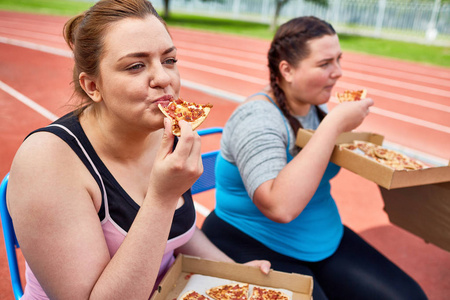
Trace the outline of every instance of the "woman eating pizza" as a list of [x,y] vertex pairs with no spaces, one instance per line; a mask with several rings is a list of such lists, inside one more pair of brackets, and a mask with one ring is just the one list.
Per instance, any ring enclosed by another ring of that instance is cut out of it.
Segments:
[[[221,151],[216,166],[216,208],[206,219],[202,228],[205,234],[228,255],[239,262],[257,259],[268,259],[275,270],[305,274],[314,277],[313,299],[427,299],[424,293],[416,282],[349,228],[342,224],[338,209],[330,192],[330,180],[339,172],[339,167],[329,162],[336,138],[340,133],[352,130],[362,123],[373,103],[371,98],[339,104],[327,114],[323,105],[329,101],[333,87],[342,75],[340,63],[342,53],[337,35],[331,24],[314,17],[301,17],[290,20],[279,28],[271,44],[268,54],[268,64],[270,72],[270,85],[250,97],[235,110],[225,125],[221,142]],[[299,128],[314,129],[315,133],[306,146],[300,150],[295,146],[296,134]]]
[[[200,149],[200,138],[188,122],[179,121],[180,139],[173,137],[171,122],[159,111],[158,104],[167,105],[170,100],[179,98],[180,78],[177,66],[177,51],[164,22],[147,0],[100,0],[89,10],[66,22],[64,35],[67,43],[73,51],[75,63],[73,75],[75,94],[82,102],[79,108],[46,127],[32,132],[21,145],[12,164],[8,188],[7,203],[26,264],[26,284],[23,299],[148,299],[161,278],[172,264],[177,253],[184,253],[212,260],[233,261],[209,241],[196,226],[196,217],[191,194],[189,189],[203,171]],[[269,271],[270,263],[266,261],[251,261],[249,265],[258,266],[264,273]]]

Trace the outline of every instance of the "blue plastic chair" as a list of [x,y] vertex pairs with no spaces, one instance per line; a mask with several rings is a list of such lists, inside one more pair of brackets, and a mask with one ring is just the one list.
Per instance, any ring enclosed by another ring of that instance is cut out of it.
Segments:
[[4,178],[1,184],[0,189],[0,207],[1,219],[6,250],[8,263],[13,291],[15,299],[20,299],[23,295],[23,291],[20,276],[18,265],[16,250],[19,246],[14,230],[11,218],[7,209],[6,200],[6,194],[7,186],[9,178],[9,172]]
[[[205,191],[215,188],[215,166],[216,160],[219,150],[208,152],[202,154],[202,159],[204,171],[197,181],[194,184],[191,189],[192,194],[196,194]],[[200,136],[204,136],[214,134],[222,133],[223,128],[219,127],[210,127],[212,128],[203,129],[197,131]]]

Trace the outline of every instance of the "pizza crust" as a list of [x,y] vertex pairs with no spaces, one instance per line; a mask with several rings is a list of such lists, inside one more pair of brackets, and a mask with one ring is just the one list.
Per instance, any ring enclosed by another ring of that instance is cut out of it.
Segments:
[[[181,119],[191,124],[192,130],[194,130],[202,124],[209,114],[212,107],[212,104],[200,105],[184,101],[181,98],[177,100],[173,100],[169,103],[167,107],[163,107],[160,103],[158,107],[165,116],[171,120],[172,124],[172,132],[174,135],[179,137],[181,134],[181,130],[178,123]],[[171,114],[168,108],[169,106],[173,109]]]

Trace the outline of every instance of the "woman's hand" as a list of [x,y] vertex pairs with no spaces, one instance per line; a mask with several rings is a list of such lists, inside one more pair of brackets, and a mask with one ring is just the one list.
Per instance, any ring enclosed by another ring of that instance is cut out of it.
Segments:
[[[197,228],[192,238],[185,244],[175,250],[176,254],[182,253],[187,255],[196,256],[204,259],[216,261],[231,262],[235,261],[228,256],[213,244],[199,228]],[[264,274],[268,274],[270,270],[271,264],[268,260],[254,260],[243,264],[246,265],[255,267],[259,267]]]
[[195,181],[199,178],[203,171],[203,167],[201,157],[201,139],[197,132],[192,131],[191,125],[183,120],[179,122],[181,129],[181,136],[174,151],[173,149],[174,137],[171,130],[171,122],[166,117],[164,120],[164,134],[162,139],[161,146],[155,159],[151,174],[149,188],[151,188],[155,196],[165,199],[169,197],[175,197],[177,199],[192,186]]
[[370,98],[366,98],[359,101],[347,102],[341,103],[334,107],[324,120],[326,122],[332,122],[339,132],[343,132],[350,131],[354,129],[360,125],[368,114],[370,106],[374,104],[373,100]]
[[267,274],[268,274],[270,270],[271,264],[269,261],[265,260],[253,260],[243,264],[246,265],[255,267],[259,267],[262,273]]

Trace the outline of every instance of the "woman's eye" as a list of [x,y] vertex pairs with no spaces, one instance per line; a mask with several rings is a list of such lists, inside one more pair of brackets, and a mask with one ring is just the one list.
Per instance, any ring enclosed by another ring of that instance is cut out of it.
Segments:
[[144,67],[144,65],[142,64],[135,64],[127,68],[127,70],[138,70]]
[[166,59],[164,62],[164,64],[175,65],[173,64],[177,63],[178,60],[174,58],[169,58],[171,59]]

